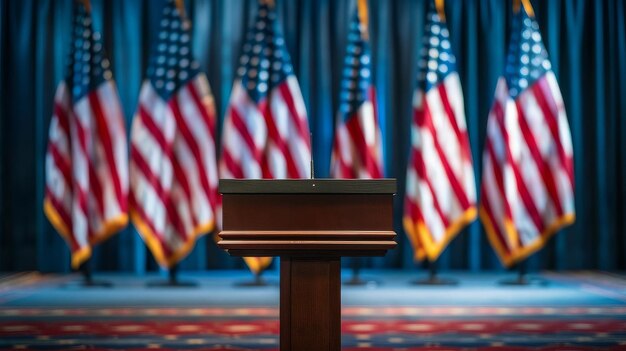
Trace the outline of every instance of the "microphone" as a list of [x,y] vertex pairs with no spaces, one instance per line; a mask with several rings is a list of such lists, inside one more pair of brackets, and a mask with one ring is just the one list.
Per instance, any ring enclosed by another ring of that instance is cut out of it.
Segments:
[[312,133],[310,133],[310,143],[311,147],[310,162],[310,179],[314,179],[314,170],[313,151],[313,142]]

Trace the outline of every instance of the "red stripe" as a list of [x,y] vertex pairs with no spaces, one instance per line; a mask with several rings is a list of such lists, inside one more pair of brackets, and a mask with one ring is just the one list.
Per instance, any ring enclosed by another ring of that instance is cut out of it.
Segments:
[[261,155],[261,150],[257,150],[257,148],[245,122],[235,106],[232,106],[230,109],[231,122],[242,138],[247,146],[248,149],[252,155],[260,166],[262,162]]
[[557,153],[560,161],[570,179],[571,184],[573,184],[573,162],[571,158],[567,156],[561,142],[559,123],[558,109],[559,109],[551,93],[550,88],[545,77],[536,82],[531,88],[534,96],[543,113],[545,121],[548,125],[552,135],[553,140],[556,145]]
[[[182,169],[177,158],[172,156],[173,152],[172,144],[168,143],[160,128],[156,124],[149,113],[146,110],[144,106],[140,105],[139,108],[139,114],[142,124],[151,135],[158,143],[164,156],[171,162],[177,182],[181,187],[186,196],[188,203],[191,203],[191,189],[186,174]],[[192,218],[195,226],[197,220],[194,213],[192,212]]]
[[87,160],[89,169],[89,193],[95,197],[98,212],[101,218],[104,218],[105,214],[104,206],[104,198],[101,184],[97,173],[91,160]]
[[237,179],[241,179],[244,178],[244,174],[242,169],[239,164],[236,163],[232,157],[228,149],[224,148],[222,152],[222,160],[224,164],[233,177]]
[[518,113],[518,122],[526,143],[533,159],[540,173],[547,191],[551,198],[558,216],[562,216],[563,212],[561,203],[555,181],[549,165],[546,160],[542,156],[533,134],[527,123],[525,114],[518,99],[516,102],[516,106]]
[[161,129],[161,127],[157,126],[151,116],[147,111],[144,106],[140,104],[139,109],[139,116],[142,123],[146,128],[146,129],[160,146],[162,151],[165,156],[171,160],[173,158],[172,155],[173,152],[171,143],[167,141]]
[[471,160],[470,148],[469,147],[469,142],[467,133],[461,131],[458,125],[455,113],[449,101],[447,91],[444,84],[440,84],[438,87],[439,94],[445,111],[448,118],[449,122],[453,129],[461,149],[461,153],[464,160]]
[[[376,151],[382,153],[382,148],[379,148],[378,142],[382,143],[382,140],[377,140],[380,135],[380,131],[378,111],[377,102],[376,91],[372,85],[368,90],[369,101],[371,102],[374,117],[374,125],[375,137],[377,138]],[[383,165],[381,161],[382,154],[374,160],[376,168],[376,174],[377,174],[375,178],[382,178],[384,173],[383,169]]]
[[180,236],[185,240],[187,240],[187,234],[173,202],[172,202],[169,190],[164,189],[159,179],[152,171],[150,167],[141,154],[134,146],[131,146],[131,157],[134,164],[142,174],[148,184],[150,184],[158,196],[166,210],[170,221],[175,229],[179,232]]
[[72,231],[72,221],[69,215],[61,203],[56,197],[50,190],[50,189],[46,187],[45,192],[45,196],[54,208],[61,218],[64,223],[65,227],[69,230],[68,236],[70,240],[71,250],[75,251],[79,246],[74,237]]
[[443,224],[446,229],[449,225],[449,221],[447,217],[444,213],[442,209],[438,200],[438,197],[433,187],[424,162],[421,152],[413,148],[413,166],[417,174],[419,179],[425,182],[431,194],[433,201],[433,205]]
[[509,203],[506,199],[506,195],[504,186],[504,182],[502,172],[502,165],[500,164],[490,139],[488,139],[486,145],[486,149],[488,153],[488,157],[490,157],[492,166],[491,169],[493,173],[496,180],[496,184],[500,195],[503,200],[504,198],[503,205],[505,214],[508,218],[512,218],[512,211]]
[[261,112],[262,112],[268,129],[268,133],[270,140],[272,140],[274,144],[280,151],[285,159],[286,164],[287,168],[287,172],[288,178],[299,178],[304,177],[298,173],[299,171],[293,159],[292,155],[286,142],[279,132],[276,126],[274,118],[272,117],[272,113],[268,106],[266,102],[261,102],[258,107]]
[[502,247],[509,255],[511,252],[511,248],[503,234],[499,224],[495,219],[492,211],[488,196],[485,192],[485,187],[483,183],[481,194],[481,205],[489,220],[494,230],[496,235],[496,239],[500,241]]
[[172,252],[167,244],[163,241],[164,235],[158,231],[152,222],[144,212],[142,207],[140,206],[135,198],[134,193],[131,191],[129,194],[129,201],[130,205],[134,210],[144,224],[147,225],[150,230],[154,235],[158,241],[165,257],[171,258]]
[[66,110],[60,103],[60,102],[55,101],[54,106],[54,113],[57,117],[59,124],[65,133],[68,137],[68,142],[69,140],[70,130],[68,114]]
[[309,131],[307,119],[300,116],[295,105],[293,95],[286,80],[285,82],[279,85],[278,87],[282,97],[286,104],[290,113],[290,116],[297,130],[300,139],[304,140],[306,145],[309,149],[311,148]]
[[338,178],[351,179],[357,177],[353,170],[347,162],[343,159],[340,151],[339,134],[340,133],[336,132],[334,137],[333,160],[333,177]]
[[[84,162],[87,166],[87,170],[80,170],[84,172],[89,172],[89,161],[87,145],[87,135],[85,130],[81,124],[79,118],[73,118],[75,128],[78,139],[79,149],[78,153],[80,154]],[[73,179],[73,186],[74,196],[78,202],[79,206],[87,218],[89,211],[88,213],[87,197],[86,190],[81,188],[81,185],[79,184],[77,179]]]
[[197,79],[194,79],[186,86],[197,108],[200,112],[201,118],[205,125],[211,137],[211,140],[215,141],[215,116],[212,110],[210,115],[209,114],[201,97],[193,82]]
[[452,188],[462,209],[468,209],[471,205],[464,190],[448,162],[447,158],[441,147],[436,130],[432,122],[432,115],[429,109],[428,102],[425,98],[424,103],[424,110],[425,112],[424,125],[430,132],[433,139],[433,144],[445,172],[450,185]]
[[[358,116],[358,111],[356,115],[349,117],[345,124],[350,136],[352,140],[353,146],[360,162],[361,168],[366,170],[371,178],[380,178],[381,176],[374,154],[372,156],[370,145],[367,144],[363,132]],[[355,172],[358,174],[357,169],[354,168],[359,165],[353,164],[352,166]]]
[[[190,209],[190,216],[192,220],[193,228],[197,227],[198,223],[195,212],[191,209],[193,208],[192,203],[193,203],[192,198],[191,188],[188,181],[186,173],[181,166],[177,158],[171,159],[175,180],[174,185],[179,185],[183,192],[185,197],[185,201],[188,205]],[[215,206],[212,202],[210,204],[213,210],[215,210]]]
[[418,205],[407,195],[406,197],[405,195],[405,216],[407,216],[411,219],[412,223],[423,222],[424,222],[423,217],[423,215],[420,210]]
[[500,103],[496,101],[493,107],[494,114],[504,140],[505,149],[508,162],[512,169],[516,180],[517,190],[528,213],[533,221],[539,232],[543,231],[543,223],[540,215],[522,177],[517,163],[515,162],[510,149],[508,133],[504,123],[504,112]]
[[61,172],[66,183],[67,187],[71,187],[72,183],[72,173],[71,169],[70,160],[66,159],[60,152],[54,143],[51,140],[48,144],[48,153],[52,156],[54,163],[55,167]]
[[182,116],[178,102],[178,97],[173,97],[168,103],[168,104],[172,111],[177,123],[178,130],[183,137],[195,160],[198,174],[199,176],[201,185],[207,198],[213,203],[214,203],[215,196],[208,182],[208,176],[207,176],[201,151],[183,116]]
[[[89,99],[92,112],[96,122],[99,139],[102,144],[107,162],[110,175],[113,182],[116,197],[122,211],[126,211],[126,199],[123,193],[116,162],[110,133],[108,124],[102,110],[101,103],[97,94],[97,89],[88,94]],[[125,138],[126,136],[117,135],[116,138]]]

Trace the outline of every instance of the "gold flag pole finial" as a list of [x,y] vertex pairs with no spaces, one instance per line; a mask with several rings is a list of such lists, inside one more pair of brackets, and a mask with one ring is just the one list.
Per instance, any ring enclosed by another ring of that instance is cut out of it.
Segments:
[[523,6],[525,10],[529,17],[534,17],[534,10],[530,1],[531,0],[513,0],[513,9],[514,13],[518,13],[520,9],[521,6]]
[[438,14],[441,20],[441,21],[445,21],[445,15],[444,0],[435,0],[435,7]]
[[85,8],[88,13],[91,13],[91,4],[90,0],[79,0],[79,1]]
[[368,39],[369,38],[368,29],[369,20],[368,15],[367,0],[357,0],[357,9],[359,18],[362,25],[361,32],[361,34],[364,39]]
[[187,17],[185,7],[184,0],[175,0],[175,4],[177,9],[179,13],[183,24],[183,28],[187,29],[191,26]]

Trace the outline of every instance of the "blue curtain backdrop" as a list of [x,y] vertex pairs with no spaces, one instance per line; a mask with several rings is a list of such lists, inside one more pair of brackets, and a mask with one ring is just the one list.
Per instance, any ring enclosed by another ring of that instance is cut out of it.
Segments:
[[[556,236],[544,250],[530,258],[530,268],[579,269],[583,268],[626,269],[626,35],[626,6],[622,0],[556,0],[536,2],[535,10],[564,98],[574,140],[577,223]],[[0,270],[37,269],[45,271],[68,271],[70,255],[64,243],[43,216],[44,154],[55,86],[65,75],[65,60],[70,43],[72,0],[3,0],[0,7]],[[371,33],[375,77],[384,136],[386,176],[399,179],[395,221],[400,246],[383,257],[369,260],[368,266],[415,269],[411,249],[401,227],[401,208],[410,135],[411,99],[428,0],[370,0]],[[353,0],[276,0],[286,39],[307,107],[313,138],[316,177],[327,177],[341,66],[349,14],[354,8]],[[486,121],[497,79],[503,70],[511,3],[503,0],[447,0],[445,6],[465,98],[470,141],[477,175],[481,174],[481,154],[485,140]],[[161,2],[148,0],[92,0],[94,24],[103,34],[124,109],[128,129],[134,113],[151,46],[157,34]],[[188,14],[192,20],[194,53],[212,86],[221,120],[227,105],[244,33],[256,9],[256,0],[187,0]],[[96,249],[93,262],[97,269],[142,273],[157,268],[134,229],[130,227]],[[480,270],[501,268],[477,221],[455,239],[440,259],[441,268]],[[185,269],[241,268],[243,263],[218,250],[210,237],[204,237],[181,266]]]

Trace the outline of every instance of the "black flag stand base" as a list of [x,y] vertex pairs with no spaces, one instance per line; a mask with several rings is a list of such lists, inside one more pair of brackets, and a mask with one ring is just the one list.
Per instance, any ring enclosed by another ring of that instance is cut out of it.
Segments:
[[436,286],[451,286],[458,285],[458,281],[452,279],[440,278],[437,274],[437,261],[432,262],[428,261],[429,274],[428,278],[424,279],[416,280],[411,283],[415,285]]
[[241,287],[263,287],[271,285],[267,282],[267,281],[263,279],[262,275],[262,271],[260,272],[254,273],[254,280],[250,281],[246,281],[237,283],[234,285]]
[[527,273],[526,260],[523,261],[519,262],[516,266],[518,273],[517,277],[514,279],[506,279],[499,282],[499,285],[506,286],[528,286],[532,285],[535,286],[539,285],[540,286],[544,286],[549,283],[545,280],[537,278],[528,278]]
[[92,274],[90,263],[90,258],[80,265],[79,270],[83,276],[83,280],[80,286],[85,287],[103,287],[105,288],[112,287],[112,283],[106,281],[102,281],[94,280]]
[[197,283],[189,281],[178,281],[178,270],[179,266],[177,264],[173,266],[168,270],[168,281],[160,281],[148,282],[147,285],[149,287],[166,287],[166,288],[170,287],[174,288],[183,287],[181,288],[190,287],[196,287]]
[[342,283],[347,286],[375,286],[379,285],[379,282],[374,280],[367,280],[361,279],[359,274],[360,272],[362,258],[358,257],[351,257],[352,275],[350,279]]

